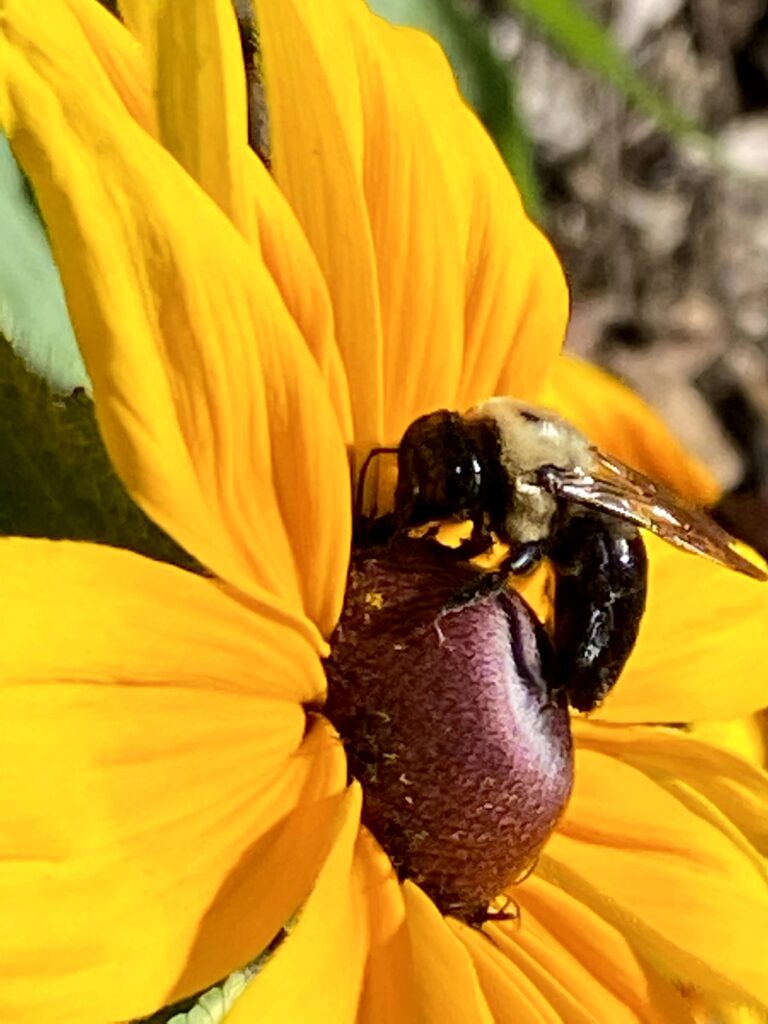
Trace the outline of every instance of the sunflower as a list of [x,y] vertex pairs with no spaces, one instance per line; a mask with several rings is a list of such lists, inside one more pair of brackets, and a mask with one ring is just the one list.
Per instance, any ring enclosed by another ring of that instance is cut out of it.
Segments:
[[558,355],[567,313],[567,291],[552,249],[525,216],[517,193],[489,140],[460,99],[443,57],[428,38],[378,21],[358,0],[256,0],[272,138],[271,174],[248,147],[244,75],[235,20],[228,0],[125,0],[122,25],[91,0],[60,0],[42,6],[3,0],[0,116],[16,156],[33,184],[64,282],[68,306],[93,387],[100,428],[116,468],[136,502],[207,569],[203,575],[98,544],[2,539],[2,650],[0,1019],[18,1024],[96,1024],[139,1017],[207,986],[254,959],[294,922],[234,1006],[229,1021],[568,1022],[684,1021],[731,1006],[768,1006],[768,966],[759,951],[768,928],[766,778],[758,768],[669,724],[746,715],[764,704],[765,595],[757,584],[649,541],[650,591],[639,642],[619,684],[596,716],[574,721],[575,779],[570,803],[528,878],[510,890],[520,916],[476,928],[445,914],[413,880],[399,880],[386,853],[361,822],[362,786],[348,779],[344,747],[322,711],[326,688],[323,662],[343,608],[351,542],[350,468],[374,445],[395,442],[415,416],[440,407],[461,408],[496,392],[556,405],[605,449],[701,501],[713,498],[712,484],[641,404],[613,381]]

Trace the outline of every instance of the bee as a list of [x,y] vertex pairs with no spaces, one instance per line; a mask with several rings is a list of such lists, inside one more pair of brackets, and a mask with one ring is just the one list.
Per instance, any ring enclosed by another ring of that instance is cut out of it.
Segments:
[[703,511],[592,445],[580,431],[558,414],[506,397],[491,397],[464,413],[440,409],[416,419],[406,430],[397,449],[375,449],[369,456],[396,451],[398,468],[393,517],[395,535],[444,521],[471,521],[472,532],[455,551],[455,558],[467,560],[488,552],[498,540],[508,546],[508,556],[476,589],[490,592],[506,583],[510,575],[530,572],[547,557],[555,573],[553,644],[555,650],[554,685],[564,691],[572,707],[589,712],[601,703],[618,678],[634,646],[646,603],[647,559],[639,528],[646,529],[678,548],[700,555],[760,581],[767,575],[732,548],[734,540]]

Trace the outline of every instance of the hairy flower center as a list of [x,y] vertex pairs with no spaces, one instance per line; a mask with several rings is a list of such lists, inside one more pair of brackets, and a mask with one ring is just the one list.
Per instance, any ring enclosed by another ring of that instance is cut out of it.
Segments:
[[423,542],[407,541],[394,548],[373,548],[354,555],[344,609],[326,666],[329,688],[325,713],[338,729],[345,745],[351,774],[364,788],[363,820],[390,856],[401,878],[410,878],[424,888],[441,910],[477,924],[486,918],[488,904],[528,868],[554,827],[569,797],[572,779],[571,739],[566,701],[548,685],[549,641],[525,602],[512,592],[471,600],[478,575],[457,567]]

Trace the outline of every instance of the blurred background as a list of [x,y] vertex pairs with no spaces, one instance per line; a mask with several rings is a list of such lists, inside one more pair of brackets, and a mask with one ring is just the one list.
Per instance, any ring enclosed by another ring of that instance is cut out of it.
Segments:
[[[737,490],[731,504],[746,525],[729,524],[765,550],[768,475],[768,0],[370,0],[371,6],[390,20],[422,27],[438,39],[450,57],[463,92],[487,126],[519,184],[529,212],[548,232],[565,265],[574,300],[568,348],[621,376],[654,405],[677,435],[711,467],[724,488]],[[0,329],[31,368],[64,397],[87,382],[67,319],[64,300],[30,192],[0,140]],[[43,397],[28,383],[18,388],[26,367],[0,355],[0,389],[9,422],[39,418]],[[74,423],[77,436],[89,414],[80,391],[74,405],[67,398],[47,417]],[[0,455],[0,524],[9,501]],[[247,56],[254,57],[252,25],[240,24]],[[245,0],[233,0],[243,16],[250,6]],[[36,392],[38,405],[27,409],[29,392]],[[51,463],[61,462],[61,452],[51,452]]]

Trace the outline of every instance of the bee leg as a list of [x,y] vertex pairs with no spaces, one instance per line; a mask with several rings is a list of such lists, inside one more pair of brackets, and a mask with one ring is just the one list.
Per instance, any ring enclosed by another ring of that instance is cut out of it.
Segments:
[[509,555],[505,561],[506,570],[508,574],[517,575],[526,575],[538,567],[544,556],[544,548],[541,542],[535,541],[533,542],[521,543],[511,550]]
[[647,561],[644,544],[636,528],[599,513],[568,509],[553,535],[548,553],[556,572],[554,613],[555,685],[564,688],[571,705],[579,711],[591,711],[599,705],[616,682],[635,644],[645,604],[647,585]]

